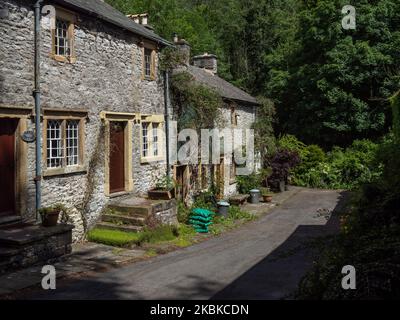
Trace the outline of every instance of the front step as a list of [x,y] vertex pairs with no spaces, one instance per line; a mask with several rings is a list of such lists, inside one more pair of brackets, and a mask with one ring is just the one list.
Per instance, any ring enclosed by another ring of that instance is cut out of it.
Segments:
[[110,204],[108,207],[109,210],[118,214],[119,215],[129,216],[133,217],[137,216],[148,217],[152,212],[152,207],[150,206],[129,206],[114,204]]
[[102,221],[111,223],[119,225],[125,225],[140,226],[144,226],[146,220],[143,216],[139,215],[128,216],[115,214],[104,214],[102,217]]
[[99,222],[101,223],[97,223],[96,228],[100,229],[113,230],[127,232],[139,232],[143,231],[143,227],[141,226],[124,225],[120,225],[108,222]]

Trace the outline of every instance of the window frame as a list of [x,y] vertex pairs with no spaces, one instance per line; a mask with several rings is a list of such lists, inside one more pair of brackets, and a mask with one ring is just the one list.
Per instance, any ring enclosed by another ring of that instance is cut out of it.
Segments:
[[[84,165],[85,161],[85,155],[84,151],[85,141],[85,120],[86,114],[78,112],[77,114],[65,112],[49,111],[45,110],[43,120],[43,144],[42,155],[44,168],[44,176],[50,176],[66,174],[78,172],[86,172],[86,169]],[[61,166],[55,167],[48,167],[48,158],[47,154],[48,150],[48,143],[47,139],[48,137],[48,123],[53,120],[61,122],[61,137],[62,145],[61,147],[63,151],[62,155]],[[73,165],[67,165],[67,121],[78,121],[78,134],[77,138],[78,142],[77,151],[78,163]]]
[[[55,60],[59,62],[74,63],[76,62],[75,43],[75,26],[77,19],[75,13],[59,7],[56,7],[56,17],[53,17],[52,25],[55,26],[55,29],[52,29],[51,34],[52,40],[51,57]],[[56,47],[57,20],[58,19],[69,23],[67,31],[69,43],[70,52],[69,56],[65,55],[61,55],[57,54]]]
[[[164,116],[160,115],[156,115],[150,116],[142,115],[140,123],[140,157],[141,163],[146,163],[164,160],[164,150],[163,146],[164,138],[163,131],[164,133]],[[148,124],[147,129],[147,135],[148,153],[146,157],[143,153],[144,147],[143,124]],[[154,156],[154,138],[153,134],[154,124],[158,125],[157,136],[158,140],[157,141],[157,145],[158,155]]]
[[[156,65],[156,61],[157,49],[154,47],[148,44],[143,44],[142,49],[142,80],[145,80],[152,81],[156,80],[156,72],[157,68]],[[150,75],[146,75],[146,51],[150,51]]]

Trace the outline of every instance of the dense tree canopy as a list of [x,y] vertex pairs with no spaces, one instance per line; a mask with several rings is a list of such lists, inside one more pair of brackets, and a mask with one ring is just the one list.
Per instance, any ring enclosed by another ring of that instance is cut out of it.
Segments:
[[219,58],[219,75],[254,94],[268,97],[275,102],[278,118],[277,133],[291,133],[308,143],[318,143],[328,147],[335,144],[348,145],[355,138],[373,137],[381,135],[385,132],[390,114],[388,99],[400,88],[400,0],[355,0],[350,2],[356,9],[356,30],[344,30],[341,25],[343,15],[341,11],[347,0],[156,0],[106,0],[126,14],[149,12],[150,22],[159,34],[168,39],[176,32],[191,43],[194,54],[205,52],[216,53]]

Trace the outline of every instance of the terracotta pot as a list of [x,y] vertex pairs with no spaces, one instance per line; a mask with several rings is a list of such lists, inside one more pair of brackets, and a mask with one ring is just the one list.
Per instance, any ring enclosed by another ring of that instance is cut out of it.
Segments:
[[273,197],[269,195],[264,195],[263,197],[263,201],[266,202],[272,202]]
[[57,225],[60,211],[51,211],[53,212],[49,212],[46,214],[42,215],[42,225],[45,227],[52,227]]

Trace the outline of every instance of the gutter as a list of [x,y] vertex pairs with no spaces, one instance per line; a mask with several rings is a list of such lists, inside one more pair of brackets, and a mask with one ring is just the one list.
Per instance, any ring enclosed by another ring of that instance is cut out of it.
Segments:
[[34,29],[34,50],[35,54],[34,65],[34,89],[33,94],[35,102],[35,118],[36,140],[36,158],[35,179],[34,177],[36,192],[36,200],[35,204],[36,210],[36,219],[38,222],[38,211],[41,207],[41,186],[42,172],[41,168],[42,158],[42,143],[41,139],[42,135],[41,124],[41,108],[40,75],[40,32],[41,24],[40,26],[41,12],[41,4],[43,0],[37,0],[34,5],[35,26]]

